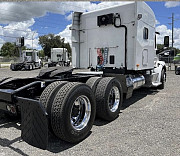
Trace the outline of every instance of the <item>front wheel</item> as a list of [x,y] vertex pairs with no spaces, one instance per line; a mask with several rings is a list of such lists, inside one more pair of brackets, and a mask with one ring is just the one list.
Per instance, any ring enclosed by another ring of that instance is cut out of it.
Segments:
[[158,89],[164,89],[165,85],[166,78],[166,74],[164,69],[162,69],[161,74],[161,83],[163,84],[159,85]]
[[90,87],[85,84],[74,82],[70,82],[61,87],[60,89],[56,95],[52,105],[51,112],[51,122],[53,131],[56,136],[61,139],[68,142],[75,143],[79,142],[85,138],[89,133],[92,127],[95,117],[96,109],[96,105],[94,95]]

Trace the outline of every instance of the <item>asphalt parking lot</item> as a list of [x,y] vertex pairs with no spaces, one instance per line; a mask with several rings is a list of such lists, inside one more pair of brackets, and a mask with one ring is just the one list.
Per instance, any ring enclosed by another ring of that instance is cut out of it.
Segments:
[[[59,140],[52,136],[49,138],[49,142],[47,150],[43,150],[33,147],[22,141],[20,137],[21,133],[19,123],[19,121],[15,119],[8,119],[2,114],[0,114],[0,156],[33,155],[63,155],[67,156],[71,155],[75,156],[86,155],[99,156],[103,155],[132,156],[138,155],[147,156],[176,156],[180,155],[180,75],[175,75],[173,71],[167,71],[167,80],[164,90],[150,89],[143,88],[135,91],[132,98],[124,101],[123,106],[118,118],[111,122],[106,122],[99,119],[96,119],[90,134],[85,140],[77,144],[70,144]],[[0,78],[5,77],[33,77],[39,74],[39,70],[29,71],[23,71],[13,72],[8,69],[0,68]]]

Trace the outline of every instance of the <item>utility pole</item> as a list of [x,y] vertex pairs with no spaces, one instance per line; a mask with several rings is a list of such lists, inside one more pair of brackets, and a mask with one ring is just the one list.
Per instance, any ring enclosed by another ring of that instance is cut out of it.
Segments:
[[[174,13],[172,13],[172,17],[169,17],[169,19],[172,19],[172,23],[167,23],[170,24],[172,27],[172,39],[171,50],[173,54],[173,58],[175,55],[175,50],[173,49],[174,39]],[[171,69],[171,61],[170,63],[170,71]],[[168,56],[168,58],[169,58],[169,57]],[[169,62],[169,61],[168,60],[168,62]]]
[[34,31],[32,37],[32,49],[34,52],[33,47],[33,39],[36,32],[37,31]]
[[169,17],[169,19],[172,19],[172,22],[167,24],[170,24],[172,27],[172,40],[171,49],[173,52],[174,57],[175,56],[175,52],[173,51],[174,37],[174,20],[175,22],[174,17],[174,13],[172,13],[172,17]]
[[173,48],[174,38],[173,40],[174,36],[173,38],[174,34],[174,13],[172,13],[172,50]]
[[174,37],[174,20],[175,22],[174,17],[174,13],[172,13],[172,17],[168,17],[168,19],[172,19],[172,22],[167,24],[170,24],[172,27],[172,42],[171,47],[173,48],[174,39],[173,35]]

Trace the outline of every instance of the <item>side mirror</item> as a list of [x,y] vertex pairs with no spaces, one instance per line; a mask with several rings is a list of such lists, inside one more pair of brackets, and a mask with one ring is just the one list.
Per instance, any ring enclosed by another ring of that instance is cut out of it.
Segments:
[[164,47],[169,47],[169,36],[165,36],[164,39]]

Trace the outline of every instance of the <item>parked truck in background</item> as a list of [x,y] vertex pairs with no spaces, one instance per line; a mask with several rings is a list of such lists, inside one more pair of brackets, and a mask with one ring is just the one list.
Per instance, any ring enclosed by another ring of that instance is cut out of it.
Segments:
[[54,67],[58,65],[61,66],[68,66],[70,65],[70,61],[68,57],[68,52],[66,48],[51,48],[51,57],[48,63],[46,65],[45,63],[45,67],[47,65],[49,67]]
[[[72,28],[72,63],[73,67],[54,67],[41,70],[38,76],[33,78],[8,80],[8,79],[1,80],[0,85],[0,109],[15,115],[21,114],[21,136],[23,140],[32,145],[46,150],[48,139],[48,133],[49,131],[56,136],[61,139],[68,142],[75,143],[79,142],[86,138],[92,127],[96,116],[104,120],[110,121],[114,120],[118,117],[122,104],[123,100],[131,97],[134,90],[143,87],[158,87],[160,90],[164,88],[166,77],[166,67],[164,62],[157,60],[155,48],[156,43],[155,22],[155,15],[149,6],[143,2],[130,2],[126,4],[107,8],[90,12],[73,12]],[[86,72],[73,72],[73,68],[83,69],[91,68]]]
[[34,50],[23,50],[21,55],[20,58],[20,62],[16,63],[11,63],[10,68],[12,71],[23,70],[30,70],[37,69],[41,68],[42,64],[42,62],[38,55],[38,51]]
[[178,75],[180,74],[180,53],[178,54],[174,57],[173,61],[175,68],[175,74]]

